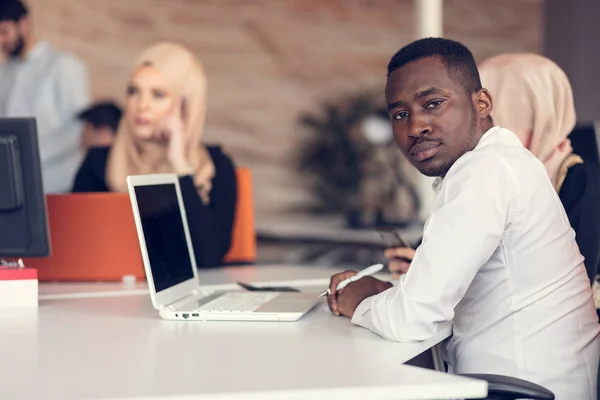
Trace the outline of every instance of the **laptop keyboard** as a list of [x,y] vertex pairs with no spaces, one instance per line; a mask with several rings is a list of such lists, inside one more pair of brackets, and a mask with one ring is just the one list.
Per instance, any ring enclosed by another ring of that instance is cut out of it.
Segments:
[[272,300],[281,294],[277,293],[258,292],[254,293],[244,292],[233,292],[231,293],[227,293],[201,306],[193,311],[210,312],[215,312],[250,313],[254,311],[264,304]]

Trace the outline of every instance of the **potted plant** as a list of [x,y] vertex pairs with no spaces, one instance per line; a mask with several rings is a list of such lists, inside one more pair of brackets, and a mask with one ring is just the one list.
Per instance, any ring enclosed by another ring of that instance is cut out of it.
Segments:
[[307,139],[303,142],[299,152],[298,163],[299,171],[308,179],[317,202],[310,210],[315,213],[343,213],[350,228],[365,228],[379,226],[400,226],[412,221],[419,211],[419,203],[417,193],[406,172],[407,164],[394,142],[391,125],[379,92],[364,91],[353,95],[333,101],[325,102],[317,113],[309,113],[300,117],[300,124],[308,133]]

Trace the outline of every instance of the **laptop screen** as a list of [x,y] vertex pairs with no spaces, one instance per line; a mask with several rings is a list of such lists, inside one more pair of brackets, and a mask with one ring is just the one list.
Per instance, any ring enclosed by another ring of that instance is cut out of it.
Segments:
[[180,211],[175,184],[156,184],[158,185],[135,186],[135,192],[146,246],[156,292],[162,291],[194,277]]

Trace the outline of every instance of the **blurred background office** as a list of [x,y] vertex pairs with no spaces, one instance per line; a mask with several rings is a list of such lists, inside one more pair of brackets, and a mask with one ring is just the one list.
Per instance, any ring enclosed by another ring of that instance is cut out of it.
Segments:
[[[432,195],[428,180],[421,177],[405,162],[393,143],[383,98],[387,61],[397,49],[422,35],[442,36],[464,42],[473,52],[478,62],[501,53],[529,52],[547,55],[563,68],[573,84],[579,130],[591,132],[572,142],[574,147],[589,149],[594,121],[600,118],[600,106],[595,95],[600,91],[600,56],[593,39],[600,36],[600,28],[594,20],[600,13],[598,0],[575,0],[567,8],[562,0],[506,0],[490,1],[468,0],[231,0],[227,1],[189,0],[27,0],[36,34],[57,48],[73,54],[87,66],[92,101],[112,101],[122,105],[130,67],[138,52],[157,41],[170,40],[184,44],[203,60],[208,76],[208,110],[204,141],[221,145],[238,165],[252,170],[259,261],[325,259],[317,244],[321,238],[330,257],[331,238],[343,236],[355,240],[350,232],[386,225],[405,227],[424,221]],[[311,243],[315,254],[298,253],[299,246]],[[355,249],[350,259],[361,260]]]

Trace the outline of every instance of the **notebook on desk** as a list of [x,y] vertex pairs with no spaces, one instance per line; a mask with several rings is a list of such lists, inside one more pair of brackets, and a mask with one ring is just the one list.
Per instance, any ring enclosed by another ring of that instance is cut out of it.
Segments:
[[316,293],[267,292],[247,292],[215,293],[205,290],[200,286],[194,254],[178,177],[172,174],[155,174],[153,175],[129,176],[127,182],[143,261],[152,302],[162,318],[172,320],[273,321],[297,321],[319,301]]

